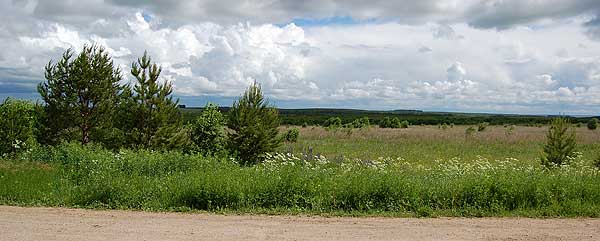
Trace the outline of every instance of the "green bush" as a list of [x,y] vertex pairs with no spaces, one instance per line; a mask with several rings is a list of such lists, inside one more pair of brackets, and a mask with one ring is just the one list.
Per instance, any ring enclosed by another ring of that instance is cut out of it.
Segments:
[[407,120],[405,120],[400,123],[400,128],[408,128],[410,124]]
[[486,130],[487,126],[489,126],[489,123],[487,122],[483,122],[479,124],[478,125],[477,131],[481,132]]
[[191,125],[191,139],[198,151],[204,155],[215,155],[221,153],[225,150],[226,139],[225,124],[225,120],[223,114],[219,111],[218,106],[209,103],[204,109],[201,114]]
[[240,164],[245,165],[253,165],[262,162],[266,153],[274,151],[280,144],[281,140],[278,136],[279,119],[277,110],[273,107],[269,106],[265,100],[260,87],[256,82],[249,87],[241,98],[234,103],[228,114],[228,120],[227,125],[231,131],[229,134],[229,148],[239,159]]
[[368,117],[361,117],[363,118],[356,119],[348,126],[351,128],[367,128],[370,126],[370,122]]
[[300,132],[299,134],[299,129],[295,128],[292,128],[287,131],[284,136],[284,139],[289,142],[297,142]]
[[38,118],[41,112],[41,108],[35,104],[29,101],[12,99],[8,98],[0,106],[0,155],[14,153],[31,148],[37,144],[36,137],[38,129]]
[[379,123],[379,127],[384,128],[408,128],[410,124],[407,120],[404,120],[402,121],[397,117],[392,118],[388,117],[384,117]]
[[338,128],[342,126],[342,122],[341,118],[337,117],[330,117],[330,118],[326,120],[323,124],[324,127],[334,128]]
[[587,127],[589,130],[593,130],[597,129],[598,125],[598,119],[596,118],[592,118],[588,121],[587,126]]
[[543,149],[544,155],[542,158],[542,164],[548,167],[565,165],[569,164],[569,158],[573,157],[576,147],[576,135],[574,130],[570,128],[570,124],[566,118],[560,117],[552,120],[551,125],[548,130],[546,139],[546,143]]

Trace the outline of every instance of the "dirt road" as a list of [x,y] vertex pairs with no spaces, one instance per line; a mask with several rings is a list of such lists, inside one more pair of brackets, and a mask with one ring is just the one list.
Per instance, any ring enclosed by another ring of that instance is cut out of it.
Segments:
[[103,211],[57,208],[28,208],[5,206],[0,206],[0,240],[185,240],[600,240],[600,219],[537,219],[515,218],[439,218],[427,219],[405,218],[342,218],[283,216],[230,216],[207,214],[175,213],[157,213],[126,211]]

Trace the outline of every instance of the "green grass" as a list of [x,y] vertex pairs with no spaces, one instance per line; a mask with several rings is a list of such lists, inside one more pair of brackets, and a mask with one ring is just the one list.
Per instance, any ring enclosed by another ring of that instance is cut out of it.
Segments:
[[600,216],[600,174],[586,158],[575,158],[571,166],[549,170],[536,163],[524,162],[511,159],[489,160],[482,158],[468,161],[454,158],[424,165],[394,158],[381,158],[368,161],[357,159],[305,159],[289,155],[275,155],[263,164],[252,167],[242,167],[228,159],[216,159],[178,153],[162,153],[147,151],[125,151],[115,153],[95,147],[82,147],[76,144],[66,144],[55,148],[39,149],[0,162],[0,204],[35,205],[166,211],[204,210],[213,212],[242,213],[400,216]]
[[[289,152],[299,155],[309,153],[311,149],[313,155],[324,155],[331,159],[342,156],[347,158],[374,159],[381,157],[401,157],[410,162],[428,164],[436,160],[447,160],[457,157],[465,161],[474,160],[481,156],[491,160],[509,158],[515,158],[522,161],[537,163],[542,153],[542,148],[545,142],[545,133],[548,128],[528,127],[517,127],[512,134],[506,134],[506,128],[501,126],[491,126],[482,132],[477,132],[472,136],[465,136],[465,129],[469,126],[457,126],[443,130],[433,126],[413,126],[407,129],[383,129],[374,127],[362,130],[355,128],[349,136],[344,130],[330,131],[317,127],[300,128],[301,132],[298,142],[285,144],[279,148],[279,152]],[[591,131],[584,128],[578,128],[578,150],[591,159],[600,155],[600,131]]]

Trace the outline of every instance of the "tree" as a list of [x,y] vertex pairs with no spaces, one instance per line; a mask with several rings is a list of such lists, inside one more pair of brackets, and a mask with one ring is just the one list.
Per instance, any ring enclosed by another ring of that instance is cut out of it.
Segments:
[[90,142],[90,133],[112,125],[112,117],[120,88],[119,82],[121,78],[120,70],[114,66],[113,61],[103,47],[96,45],[86,45],[78,56],[73,59],[73,53],[70,48],[62,55],[62,59],[55,63],[50,61],[45,69],[45,75],[46,81],[38,85],[38,90],[45,104],[46,117],[44,121],[50,142],[55,142],[61,139],[71,139],[72,137],[64,138],[73,132],[73,128],[77,130],[82,144]]
[[587,126],[587,127],[589,130],[593,130],[597,129],[598,123],[598,119],[596,118],[592,118],[588,121]]
[[264,158],[264,154],[275,150],[280,144],[282,140],[278,136],[279,119],[277,110],[266,102],[260,87],[257,83],[252,83],[248,88],[240,99],[234,103],[228,114],[228,121],[227,125],[231,131],[229,134],[229,149],[238,156],[241,164],[246,165],[251,165],[261,162]]
[[183,120],[178,108],[178,100],[173,100],[172,95],[172,84],[167,81],[160,83],[159,79],[162,69],[156,64],[151,62],[151,58],[144,51],[144,55],[135,62],[132,63],[131,74],[134,76],[136,81],[132,89],[128,85],[124,90],[122,95],[124,99],[122,102],[125,110],[129,110],[130,116],[125,118],[135,121],[127,123],[127,120],[123,120],[124,126],[131,125],[130,131],[126,134],[131,144],[147,148],[166,149],[171,149],[180,147],[186,144],[189,139],[183,126]]
[[559,166],[564,164],[568,164],[568,157],[572,156],[576,147],[576,136],[575,131],[570,128],[570,124],[566,118],[560,117],[552,120],[551,125],[547,133],[547,141],[543,149],[544,155],[542,158],[542,164],[546,166]]
[[204,155],[215,155],[224,151],[226,142],[225,121],[223,114],[219,111],[218,106],[211,104],[207,104],[201,114],[191,126],[191,139],[200,153]]
[[19,151],[24,150],[36,145],[37,125],[40,111],[39,110],[39,106],[29,101],[23,100],[18,100],[7,98],[4,102],[0,104],[0,154],[15,153]]

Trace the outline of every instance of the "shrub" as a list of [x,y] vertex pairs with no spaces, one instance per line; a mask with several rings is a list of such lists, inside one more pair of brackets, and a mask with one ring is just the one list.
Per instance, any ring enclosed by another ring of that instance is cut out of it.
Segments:
[[36,139],[38,118],[41,109],[35,104],[29,101],[12,99],[8,98],[0,105],[0,154],[14,153],[31,148],[33,146],[37,143]]
[[342,126],[342,122],[341,118],[337,117],[330,117],[330,118],[326,120],[323,124],[324,127],[338,128]]
[[207,104],[207,105],[199,116],[191,125],[191,139],[194,144],[196,149],[202,154],[206,156],[209,155],[215,155],[221,153],[225,150],[226,139],[225,124],[225,120],[223,114],[219,111],[218,106],[211,104]]
[[295,128],[292,128],[287,131],[284,136],[284,139],[289,142],[297,142],[299,135],[299,129]]
[[361,117],[363,118],[356,119],[353,121],[349,127],[352,128],[365,128],[369,127],[370,123],[369,118],[367,117]]
[[472,126],[468,127],[465,131],[465,135],[467,136],[471,136],[475,133],[476,129],[473,127]]
[[587,126],[587,127],[589,130],[593,130],[597,129],[598,123],[598,119],[596,118],[592,118],[588,121]]
[[391,125],[391,118],[389,117],[384,117],[383,119],[379,121],[379,127],[382,128],[389,128]]
[[400,128],[408,128],[410,124],[407,120],[405,120],[400,123]]
[[408,128],[410,124],[407,120],[402,121],[397,117],[392,118],[388,117],[384,117],[379,123],[379,126],[382,128]]
[[301,126],[304,128],[305,128],[309,125],[308,124],[307,122],[303,122]]
[[479,124],[478,125],[477,131],[481,132],[486,130],[486,129],[489,124],[488,122],[483,122]]
[[542,158],[542,164],[548,167],[553,166],[558,166],[568,164],[569,157],[573,155],[576,147],[576,135],[573,129],[570,128],[570,124],[566,118],[560,117],[552,120],[551,125],[547,133],[547,141],[543,149],[544,155]]
[[253,83],[239,100],[234,103],[229,112],[227,125],[231,131],[229,134],[229,149],[239,158],[240,164],[247,165],[252,165],[262,162],[266,153],[274,151],[280,144],[281,140],[278,136],[279,119],[277,110],[265,101],[260,87],[257,83]]

